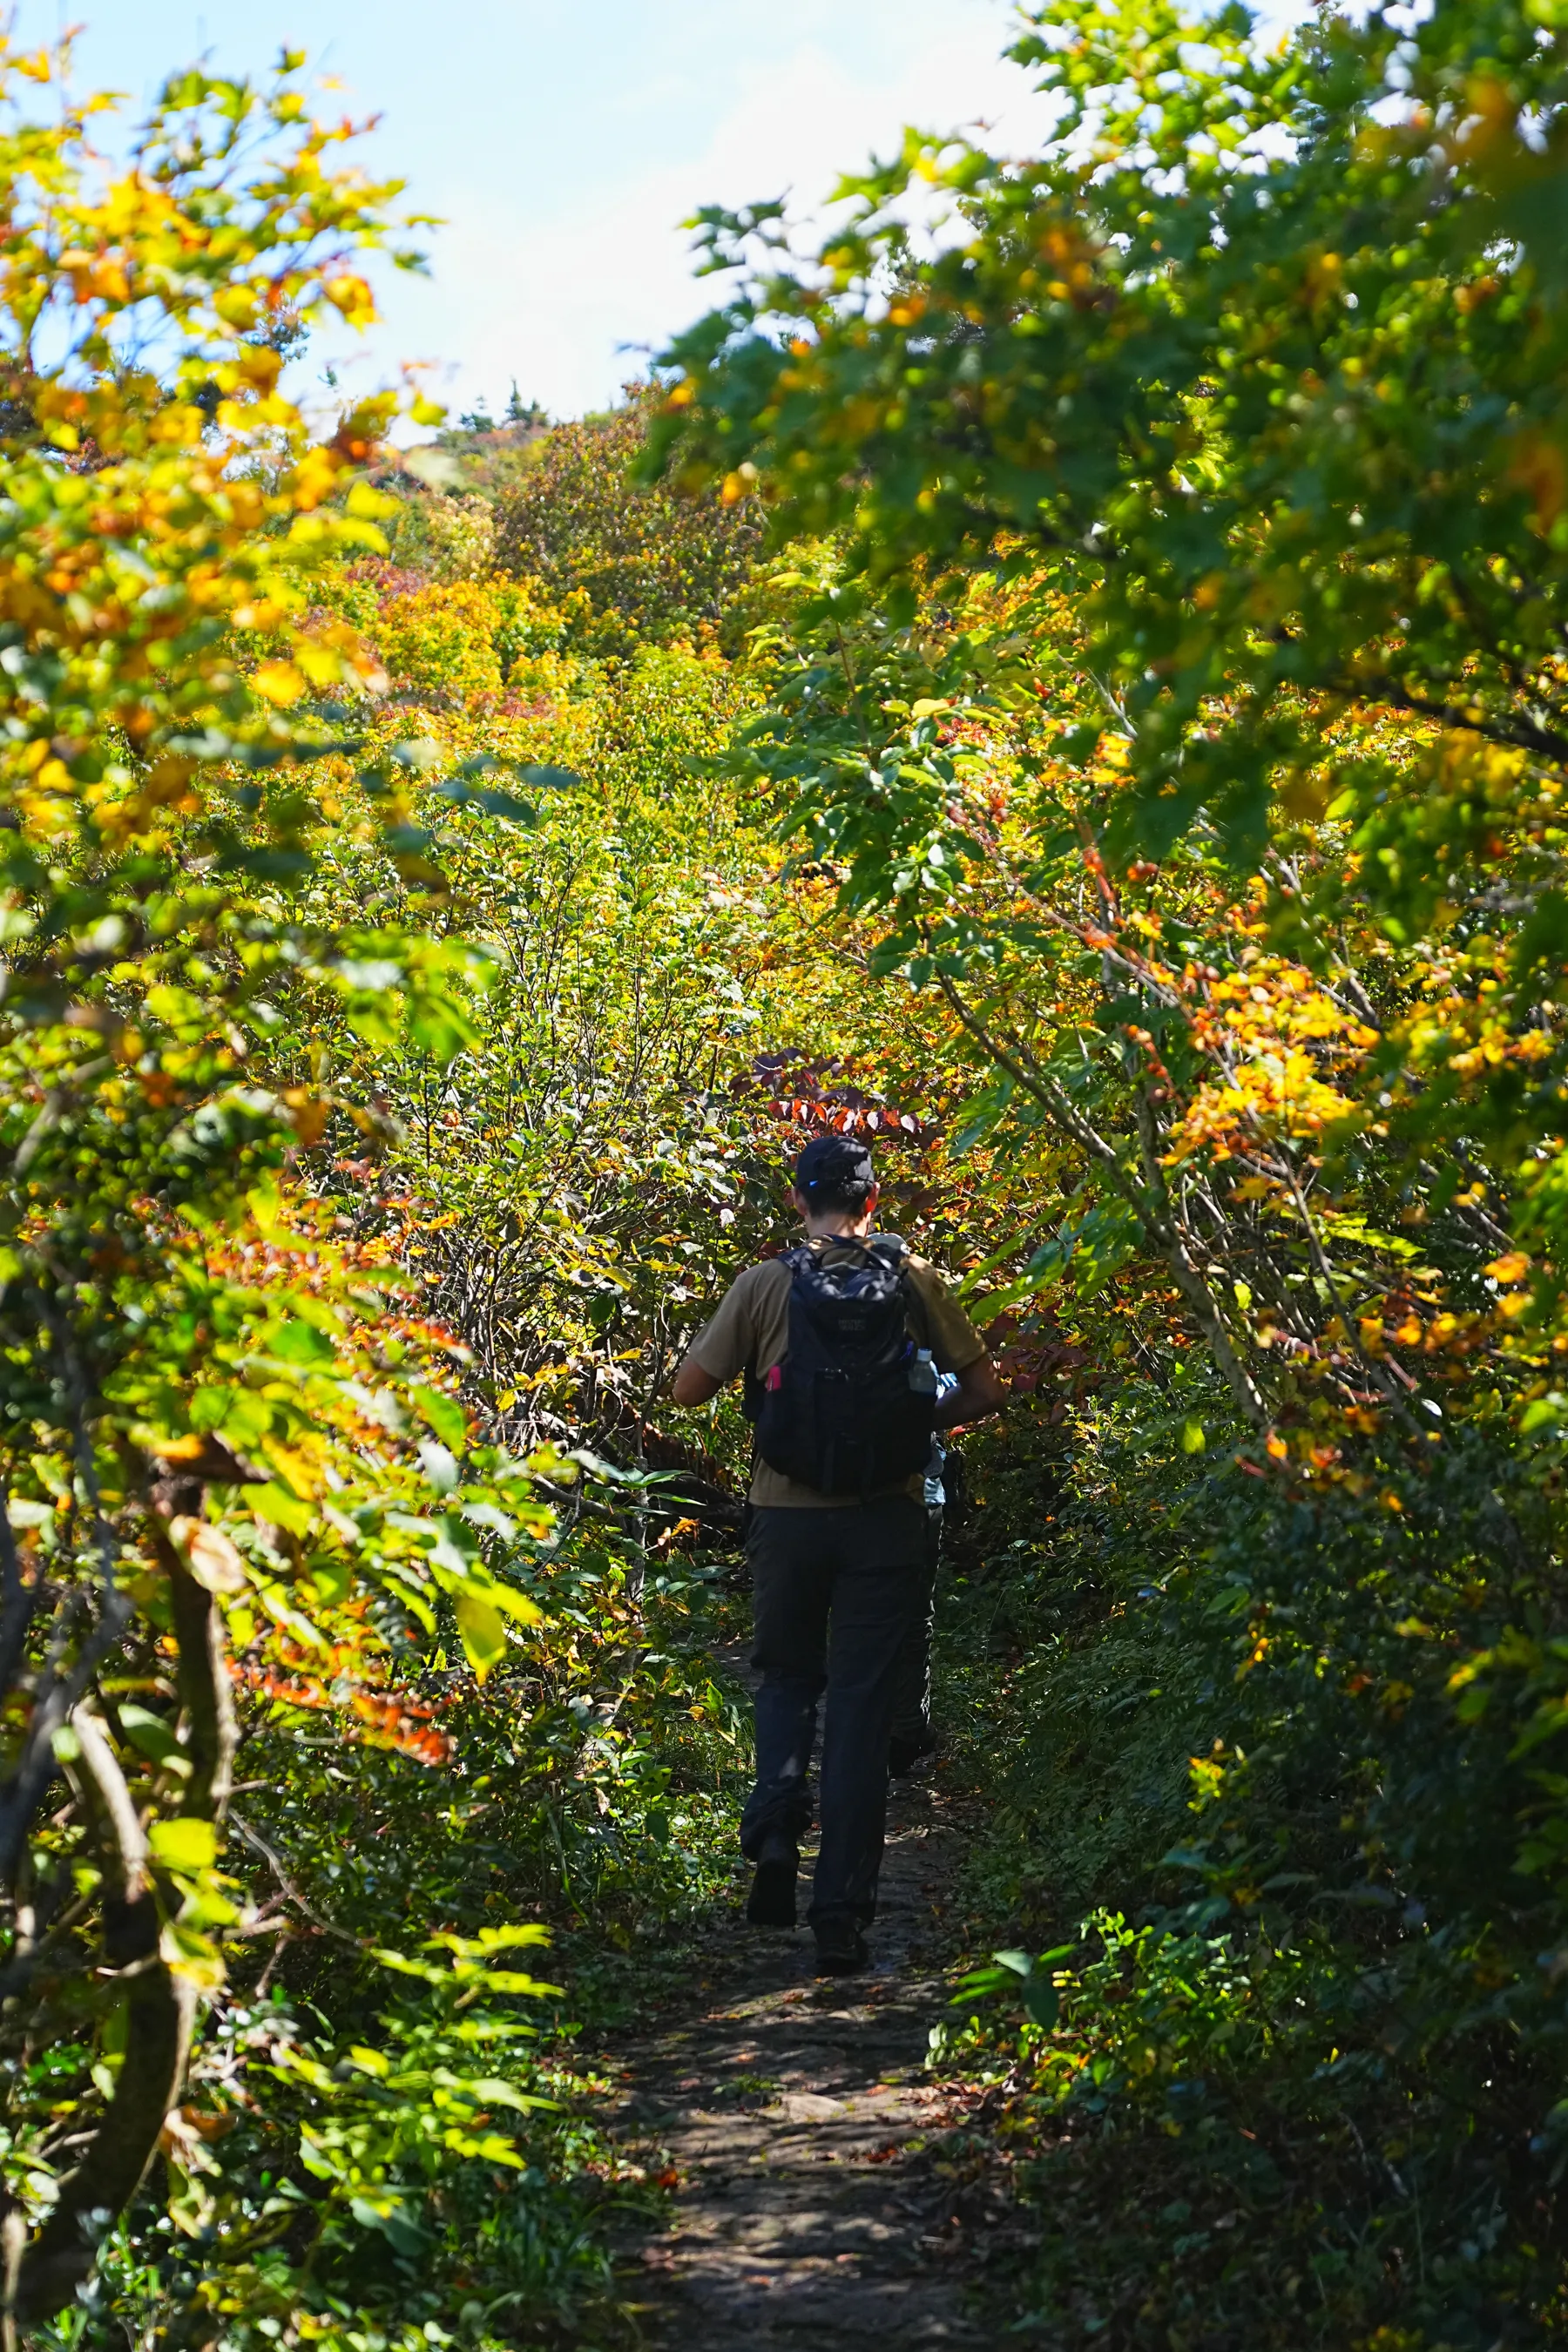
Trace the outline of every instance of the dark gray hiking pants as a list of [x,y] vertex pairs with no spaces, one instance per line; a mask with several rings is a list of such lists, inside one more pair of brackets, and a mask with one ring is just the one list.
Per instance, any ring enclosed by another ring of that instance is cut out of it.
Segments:
[[900,1652],[923,1607],[929,1538],[925,1508],[902,1496],[839,1508],[761,1507],[753,1511],[746,1544],[755,1598],[752,1666],[762,1675],[755,1703],[757,1779],[742,1820],[742,1851],[755,1861],[770,1830],[800,1839],[814,1817],[809,1776],[820,1701],[826,1689],[820,1794],[821,1841],[809,1918],[814,1925],[838,1919],[864,1925],[873,1916],[885,1830],[888,1749]]

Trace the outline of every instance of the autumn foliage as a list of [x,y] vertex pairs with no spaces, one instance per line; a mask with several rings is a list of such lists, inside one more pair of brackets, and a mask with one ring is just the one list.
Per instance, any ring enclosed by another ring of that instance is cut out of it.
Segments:
[[[1016,1695],[991,1704],[1018,1745],[990,1883],[1068,1945],[974,1980],[981,2002],[1024,1985],[1023,2042],[975,2018],[972,2051],[1007,2082],[1007,2128],[1040,2162],[1046,2236],[1032,2323],[1067,2342],[1532,2342],[1559,2306],[1557,1985],[1562,1588],[1563,1126],[1563,286],[1557,252],[1565,26],[1548,5],[1323,13],[1276,45],[1237,7],[1204,16],[1075,4],[1032,12],[1013,53],[1057,108],[1038,155],[910,133],[902,154],[848,181],[831,236],[799,245],[778,205],[701,216],[701,236],[735,290],[675,345],[653,460],[675,481],[742,481],[769,509],[794,592],[765,646],[769,694],[737,755],[870,951],[946,1028],[937,1054],[973,1072],[958,1143],[987,1167],[985,1266],[1005,1328],[1089,1341],[1071,1446],[1030,1450],[1018,1428],[986,1475],[1016,1527]],[[1484,2252],[1467,2221],[1508,2171]],[[1095,2116],[1104,2137],[1069,2164],[1065,2139]],[[1358,2173],[1349,2132],[1400,2175]],[[1079,1937],[1061,1883],[1099,1902]],[[921,244],[910,215],[935,205],[944,234]],[[1462,2258],[1431,2252],[1436,2210]]]
[[443,434],[434,470],[388,448],[391,396],[313,428],[286,397],[287,360],[321,310],[368,318],[367,251],[403,253],[395,191],[355,173],[350,126],[312,120],[295,58],[267,87],[176,77],[121,167],[99,160],[61,58],[7,53],[0,459],[0,1349],[4,2173],[8,2312],[47,2342],[390,2347],[624,2341],[608,2242],[647,2181],[602,2138],[572,2015],[634,1998],[671,1928],[726,1896],[743,1726],[723,1670],[747,1436],[729,1402],[677,1428],[666,1376],[732,1267],[784,1240],[783,1160],[823,1125],[873,1138],[893,1222],[960,1280],[1015,1387],[1002,1433],[966,1448],[970,1516],[949,1531],[948,1758],[985,1802],[964,1885],[974,1953],[938,2054],[979,2080],[975,2144],[1037,2209],[1039,2248],[1009,2289],[1019,2324],[1065,2344],[1411,2352],[1550,2340],[1562,2317],[1568,1617],[1564,1618],[1563,580],[1568,525],[1561,210],[1566,25],[1552,0],[1332,15],[1265,43],[1248,16],[1078,1],[1027,16],[1013,53],[1058,108],[1039,153],[921,136],[850,183],[831,236],[802,247],[775,205],[701,221],[734,291],[609,415],[517,436]]

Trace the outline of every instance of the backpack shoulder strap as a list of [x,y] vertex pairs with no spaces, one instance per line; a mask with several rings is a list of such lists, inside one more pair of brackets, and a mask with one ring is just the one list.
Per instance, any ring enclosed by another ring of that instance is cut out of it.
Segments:
[[[754,1423],[760,1412],[764,1392],[762,1377],[753,1360],[743,1366],[742,1404],[744,1416]],[[761,1263],[785,1267],[790,1274],[790,1289],[786,1297],[786,1308],[805,1265],[810,1263],[809,1250],[804,1245],[797,1245]]]
[[918,1313],[923,1325],[925,1319],[918,1296],[910,1280],[910,1261],[912,1254],[906,1240],[897,1234],[878,1234],[869,1237],[867,1246],[872,1255],[897,1275],[908,1322]]

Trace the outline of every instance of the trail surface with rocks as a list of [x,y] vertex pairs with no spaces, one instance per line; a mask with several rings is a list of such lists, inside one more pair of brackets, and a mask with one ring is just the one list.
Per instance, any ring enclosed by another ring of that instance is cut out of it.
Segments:
[[961,2146],[963,2099],[925,2072],[931,2025],[947,2012],[951,1942],[942,1917],[964,1838],[950,1802],[930,1786],[896,1787],[869,1970],[860,1977],[818,1980],[811,1935],[752,1930],[739,1915],[744,1882],[738,1880],[734,1915],[711,1930],[694,1956],[692,1998],[614,2053],[624,2089],[616,2129],[625,2144],[663,2148],[679,2177],[670,2227],[628,2256],[626,2292],[649,2343],[699,2352],[811,2343],[816,2352],[877,2340],[889,2352],[999,2344],[1003,2324],[984,2318],[978,2277],[984,2260],[1017,2240],[1007,2205]]

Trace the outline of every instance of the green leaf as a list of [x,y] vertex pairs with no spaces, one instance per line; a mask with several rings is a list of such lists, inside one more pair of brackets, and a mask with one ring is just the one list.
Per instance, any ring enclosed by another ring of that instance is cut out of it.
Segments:
[[148,1831],[148,1845],[154,1860],[170,1870],[194,1874],[213,1867],[216,1859],[217,1832],[214,1822],[195,1818],[175,1818],[153,1822]]
[[275,1325],[268,1335],[267,1346],[269,1352],[284,1362],[301,1367],[323,1367],[334,1361],[335,1349],[330,1338],[310,1322],[298,1317]]
[[531,825],[537,822],[537,814],[529,803],[501,788],[492,787],[475,787],[458,779],[450,779],[431,788],[431,795],[445,798],[458,805],[478,808],[481,813],[520,824]]
[[300,2136],[300,2154],[304,2168],[314,2177],[325,2180],[332,2180],[342,2177],[342,2168],[330,2152],[314,2138],[307,2128],[302,2127]]
[[164,1718],[136,1704],[121,1702],[119,1707],[119,1720],[132,1746],[156,1766],[189,1775],[192,1761]]
[[313,1507],[276,1480],[245,1489],[245,1503],[257,1518],[280,1527],[289,1533],[301,1536],[309,1532],[314,1522],[316,1514]]
[[416,1386],[408,1391],[408,1401],[419,1416],[440,1440],[456,1454],[463,1453],[468,1440],[468,1416],[460,1402],[450,1395],[426,1386]]
[[465,1502],[459,1506],[461,1517],[471,1526],[495,1533],[507,1544],[514,1543],[517,1536],[517,1522],[496,1505],[487,1500],[475,1502]]
[[437,1630],[437,1615],[428,1597],[409,1571],[400,1564],[383,1561],[375,1565],[375,1572],[385,1588],[392,1591],[427,1634],[434,1636]]
[[539,1922],[517,1922],[481,1927],[476,1937],[465,1937],[449,1930],[439,1931],[426,1939],[426,1948],[445,1948],[462,1958],[482,1958],[500,1950],[546,1945],[552,1939],[551,1927]]
[[1023,1996],[1026,2010],[1032,2021],[1042,2030],[1049,2031],[1059,2019],[1060,2002],[1058,1990],[1049,1976],[1033,1970],[1024,1982]]
[[[222,1952],[216,1941],[205,1934],[187,1916],[163,1921],[159,1937],[159,1955],[173,1974],[193,1985],[202,1994],[215,1994],[223,1985],[226,1972]],[[225,1925],[237,1916],[231,1906],[225,1906]]]
[[492,1580],[485,1589],[487,1598],[491,1605],[519,1624],[530,1627],[545,1622],[545,1612],[531,1598],[497,1580]]
[[533,1998],[549,1998],[562,1995],[563,1988],[519,1971],[497,1969],[479,1971],[475,1979],[493,1991],[520,1994]]
[[469,1590],[458,1593],[453,1606],[463,1646],[477,1680],[482,1682],[505,1654],[507,1645],[504,1621],[499,1610],[488,1600]]
[[428,2234],[411,2220],[402,2200],[385,2196],[374,2200],[356,2195],[349,2200],[350,2213],[363,2227],[377,2230],[385,2237],[397,2254],[406,2259],[416,2259],[432,2242]]

